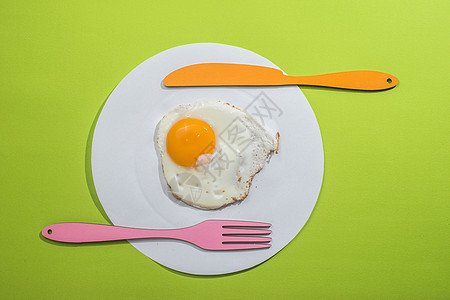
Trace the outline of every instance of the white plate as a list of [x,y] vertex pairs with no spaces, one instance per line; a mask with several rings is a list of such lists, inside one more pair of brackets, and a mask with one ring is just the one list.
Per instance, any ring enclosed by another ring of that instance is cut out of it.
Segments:
[[[109,97],[100,115],[95,129],[92,146],[92,168],[94,182],[98,196],[108,216],[115,225],[149,228],[173,228],[189,226],[207,219],[230,219],[260,221],[272,223],[272,247],[268,249],[240,251],[205,251],[188,243],[172,240],[151,240],[129,241],[134,247],[155,261],[169,268],[186,273],[207,275],[231,273],[255,266],[270,258],[288,244],[299,232],[310,216],[320,191],[323,174],[323,148],[319,127],[312,109],[298,86],[282,87],[253,87],[165,88],[162,83],[163,78],[174,70],[187,65],[208,62],[244,63],[279,68],[267,59],[248,50],[223,44],[202,43],[180,46],[164,51],[148,59],[133,70],[122,80]],[[244,201],[219,210],[205,211],[190,207],[172,199],[166,195],[166,185],[161,176],[161,169],[153,140],[156,125],[168,110],[182,103],[191,103],[202,99],[219,100],[233,104],[254,114],[256,107],[267,116],[258,117],[265,125],[281,134],[279,151],[254,179],[249,195]],[[263,107],[265,102],[270,109],[271,115]]]

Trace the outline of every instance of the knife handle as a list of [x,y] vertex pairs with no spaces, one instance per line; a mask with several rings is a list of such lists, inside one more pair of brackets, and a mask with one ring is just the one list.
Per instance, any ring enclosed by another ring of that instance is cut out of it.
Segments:
[[383,90],[395,87],[400,81],[394,76],[386,73],[375,71],[348,71],[346,72],[341,72],[317,75],[309,76],[289,76],[285,75],[283,80],[285,85],[295,85],[318,86],[347,89],[360,90]]

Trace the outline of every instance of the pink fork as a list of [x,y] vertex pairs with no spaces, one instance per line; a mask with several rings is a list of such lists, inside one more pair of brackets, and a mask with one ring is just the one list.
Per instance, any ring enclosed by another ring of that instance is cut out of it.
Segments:
[[272,225],[267,223],[244,221],[220,220],[208,220],[189,227],[176,229],[144,229],[85,223],[61,223],[55,224],[45,227],[42,231],[42,235],[47,238],[55,241],[72,243],[95,242],[121,240],[152,238],[159,238],[176,239],[186,241],[196,245],[201,248],[208,250],[233,250],[252,249],[269,248],[271,239],[270,237],[255,236],[271,234],[271,230],[263,229],[259,227],[267,228]]

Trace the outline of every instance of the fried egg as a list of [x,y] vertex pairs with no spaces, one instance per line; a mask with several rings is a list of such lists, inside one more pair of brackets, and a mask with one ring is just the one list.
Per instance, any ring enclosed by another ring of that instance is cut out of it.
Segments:
[[237,108],[226,103],[209,101],[199,101],[192,104],[183,104],[169,111],[159,122],[156,131],[156,141],[159,152],[163,173],[172,194],[178,199],[194,207],[204,209],[217,209],[237,201],[247,198],[253,177],[263,168],[267,160],[278,148],[279,134],[271,131],[256,121],[253,117]]

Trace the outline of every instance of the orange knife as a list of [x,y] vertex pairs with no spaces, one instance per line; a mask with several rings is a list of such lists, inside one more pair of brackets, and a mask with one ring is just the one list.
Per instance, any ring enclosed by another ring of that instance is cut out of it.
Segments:
[[400,81],[394,76],[386,73],[375,71],[351,71],[309,76],[292,76],[284,75],[280,70],[268,67],[253,65],[222,63],[205,63],[187,66],[174,71],[165,77],[163,82],[167,87],[176,86],[268,86],[291,85],[298,85],[317,86],[359,90],[383,90],[395,87]]

